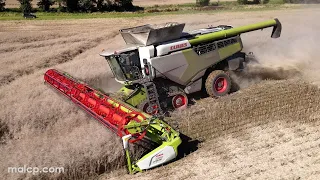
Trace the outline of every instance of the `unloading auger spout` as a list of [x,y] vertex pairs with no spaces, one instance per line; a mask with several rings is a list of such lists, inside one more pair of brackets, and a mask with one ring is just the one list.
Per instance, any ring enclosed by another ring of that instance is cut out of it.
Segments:
[[272,19],[274,20],[270,20],[258,23],[242,26],[225,30],[211,33],[195,37],[195,38],[189,40],[190,44],[192,45],[196,45],[202,43],[208,42],[209,41],[213,41],[217,40],[231,37],[239,35],[243,33],[245,33],[257,30],[266,28],[273,27],[272,33],[271,36],[272,38],[276,38],[280,37],[282,29],[282,25],[278,19]]

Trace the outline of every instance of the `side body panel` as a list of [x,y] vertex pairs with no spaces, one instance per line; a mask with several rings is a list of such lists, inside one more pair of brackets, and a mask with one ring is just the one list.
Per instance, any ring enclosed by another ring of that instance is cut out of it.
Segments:
[[155,70],[156,74],[156,77],[162,77],[164,76],[175,82],[179,84],[185,84],[185,82],[181,80],[181,76],[186,70],[188,66],[186,59],[182,51],[177,51],[179,52],[175,52],[168,55],[157,57],[151,59],[151,64]]
[[201,71],[217,63],[221,60],[219,55],[218,51],[215,50],[207,53],[205,54],[198,55],[193,49],[187,49],[189,50],[184,50],[183,53],[186,59],[188,66],[188,67],[184,73],[180,77],[181,80],[186,84],[190,82],[192,78],[196,75]]
[[[191,85],[201,78],[204,74],[207,68],[215,65],[221,61],[242,50],[242,44],[241,40],[239,36],[235,36],[235,37],[207,43],[183,50],[159,57],[155,57],[150,59],[151,65],[153,66],[156,73],[156,77],[162,77],[164,76],[177,83],[181,85],[187,86]],[[202,84],[198,82],[196,90]]]

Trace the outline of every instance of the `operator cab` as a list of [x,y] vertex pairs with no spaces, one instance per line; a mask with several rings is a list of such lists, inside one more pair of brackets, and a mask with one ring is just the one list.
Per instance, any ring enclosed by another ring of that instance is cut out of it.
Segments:
[[100,55],[105,57],[115,77],[116,81],[122,84],[125,84],[126,82],[138,80],[142,78],[141,69],[141,64],[139,58],[139,53],[136,47],[134,50],[132,47],[131,49],[127,49],[118,51],[116,51],[113,53],[106,52],[102,52]]

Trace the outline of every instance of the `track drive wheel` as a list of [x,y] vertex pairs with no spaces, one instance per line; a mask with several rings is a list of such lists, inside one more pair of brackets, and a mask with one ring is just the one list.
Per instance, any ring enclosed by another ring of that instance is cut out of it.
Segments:
[[148,102],[149,101],[143,101],[143,102],[139,104],[137,108],[148,114],[153,115],[154,115],[158,113],[158,109],[160,109],[156,106],[158,105],[152,106],[150,106]]
[[231,80],[228,74],[221,70],[216,70],[212,72],[211,72],[207,78],[205,83],[205,87],[206,91],[210,97],[218,97],[223,96],[229,93],[231,88]]
[[182,93],[180,94],[176,94],[178,95],[173,96],[172,101],[172,105],[174,109],[179,110],[183,110],[187,108],[188,102],[188,96],[187,98],[186,94]]

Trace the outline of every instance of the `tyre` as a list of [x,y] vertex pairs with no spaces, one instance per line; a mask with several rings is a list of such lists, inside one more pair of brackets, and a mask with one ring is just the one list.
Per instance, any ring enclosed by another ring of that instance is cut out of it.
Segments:
[[226,95],[230,92],[231,86],[231,80],[228,74],[221,70],[216,70],[212,72],[208,75],[208,76],[205,83],[205,87],[207,94],[211,97],[220,97]]
[[138,105],[137,108],[148,114],[153,115],[157,114],[158,113],[158,109],[156,105],[154,106],[150,106],[148,102],[149,101],[144,101]]
[[181,93],[182,94],[178,94],[174,96],[173,95],[172,101],[172,105],[174,109],[179,110],[183,110],[187,108],[188,102],[188,98],[185,94]]

